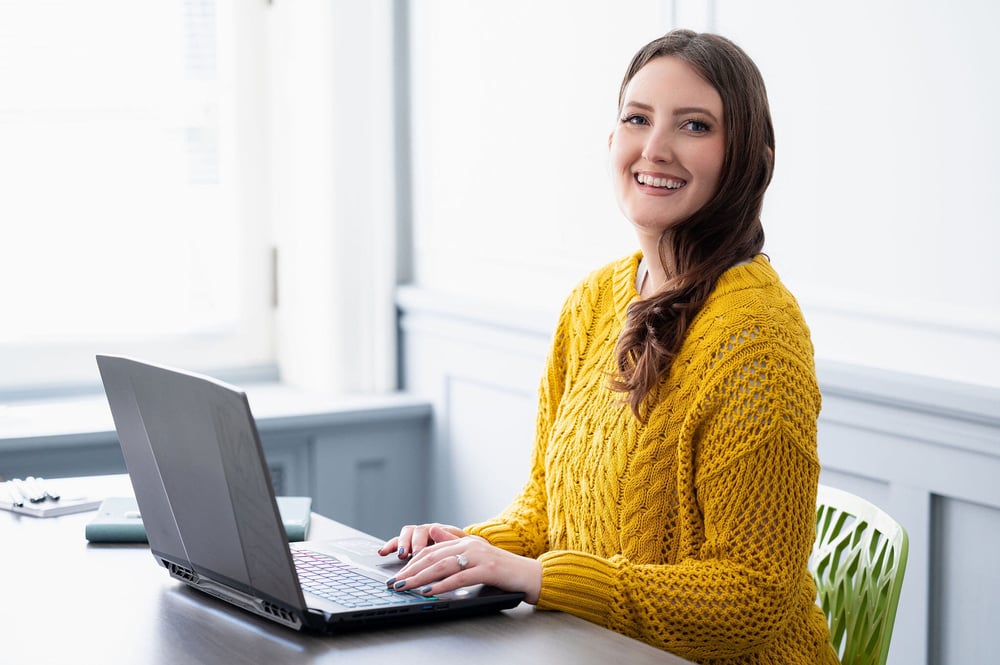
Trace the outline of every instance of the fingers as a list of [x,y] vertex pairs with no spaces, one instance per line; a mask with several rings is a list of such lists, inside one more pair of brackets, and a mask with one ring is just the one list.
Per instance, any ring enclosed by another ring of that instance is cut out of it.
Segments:
[[403,533],[408,527],[404,527],[400,536],[394,537],[386,541],[377,551],[378,554],[382,556],[386,556],[391,553],[398,550]]
[[402,528],[399,536],[388,541],[378,550],[379,555],[386,556],[394,552],[400,560],[406,560],[412,557],[430,545],[437,543],[460,538],[466,535],[462,529],[453,526],[435,523],[419,525],[407,525]]
[[398,591],[415,591],[422,594],[440,593],[477,583],[470,556],[460,550],[466,544],[457,540],[453,543],[441,544],[426,548],[416,556],[399,571],[395,577],[387,581],[387,586]]
[[429,525],[428,534],[435,544],[459,539],[468,535],[461,529],[454,527],[437,523]]
[[395,537],[386,542],[382,547],[377,550],[377,553],[382,556],[386,556],[391,553],[397,550],[399,538]]
[[412,525],[407,525],[402,528],[399,536],[393,538],[388,541],[377,551],[379,555],[386,556],[395,552],[401,560],[407,559],[410,546],[411,533],[415,527]]
[[429,531],[430,525],[425,524],[414,527],[411,533],[409,548],[409,555],[414,556],[430,544],[434,544],[429,535]]
[[478,536],[466,536],[441,542],[426,548],[416,555],[392,578],[386,581],[388,587],[397,591],[410,591],[425,595],[437,595],[463,587],[481,583],[496,586],[507,590],[524,592],[526,602],[534,604],[538,601],[541,585],[542,569],[540,561],[507,552],[490,544]]

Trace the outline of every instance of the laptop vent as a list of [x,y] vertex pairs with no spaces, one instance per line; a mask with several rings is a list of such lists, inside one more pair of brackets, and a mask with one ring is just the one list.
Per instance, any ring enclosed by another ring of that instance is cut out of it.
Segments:
[[198,578],[194,571],[183,567],[171,562],[163,560],[164,565],[168,570],[172,576],[188,582],[196,582]]
[[262,609],[268,614],[278,619],[290,624],[298,624],[298,617],[291,612],[283,608],[265,601],[262,604]]

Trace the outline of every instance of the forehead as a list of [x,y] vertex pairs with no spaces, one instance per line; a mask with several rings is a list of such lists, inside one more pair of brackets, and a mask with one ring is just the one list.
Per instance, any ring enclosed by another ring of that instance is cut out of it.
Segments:
[[638,103],[654,107],[700,107],[710,111],[720,117],[723,107],[721,97],[715,87],[703,78],[693,67],[683,60],[674,56],[662,56],[653,59],[644,65],[627,84],[622,100],[623,104]]

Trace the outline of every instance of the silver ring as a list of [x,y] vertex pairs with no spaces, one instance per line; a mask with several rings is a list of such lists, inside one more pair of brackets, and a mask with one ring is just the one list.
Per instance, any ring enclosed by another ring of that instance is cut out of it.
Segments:
[[463,570],[467,567],[468,563],[469,563],[467,557],[463,554],[459,554],[455,557],[460,569]]

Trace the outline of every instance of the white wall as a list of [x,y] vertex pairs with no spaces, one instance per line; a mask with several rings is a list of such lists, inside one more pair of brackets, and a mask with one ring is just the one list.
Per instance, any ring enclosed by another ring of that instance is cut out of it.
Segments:
[[413,211],[416,283],[426,288],[555,311],[573,284],[587,271],[632,248],[632,233],[614,204],[606,171],[607,141],[617,114],[617,90],[623,70],[636,47],[663,32],[666,22],[662,1],[629,1],[627,11],[621,3],[517,0],[501,3],[472,3],[459,0],[411,2],[413,177]]
[[277,359],[283,381],[295,387],[337,393],[385,392],[395,387],[395,311],[392,301],[395,278],[395,157],[392,0],[350,1],[298,0],[273,3],[268,27],[271,194],[270,217],[278,256]]
[[606,172],[607,137],[615,120],[618,83],[634,50],[675,25],[718,31],[733,38],[757,61],[768,83],[778,140],[776,176],[765,206],[766,251],[807,312],[820,359],[1000,387],[1000,263],[994,253],[1000,237],[1000,203],[994,184],[1000,177],[1000,78],[995,74],[1000,48],[989,32],[1000,23],[1000,5],[985,1],[800,3],[789,0],[690,2],[590,2],[513,0],[502,4],[435,0],[410,3],[415,283],[429,290],[554,312],[570,287],[588,270],[634,248],[630,229],[615,207]]
[[716,28],[742,43],[755,57],[767,78],[778,135],[778,167],[766,210],[769,250],[807,309],[820,356],[847,362],[995,386],[1000,385],[1000,266],[995,249],[1000,239],[1000,200],[996,195],[1000,166],[1000,76],[996,76],[1000,52],[994,29],[1000,22],[1000,5],[984,0],[893,2],[845,1],[818,3],[716,1]]

